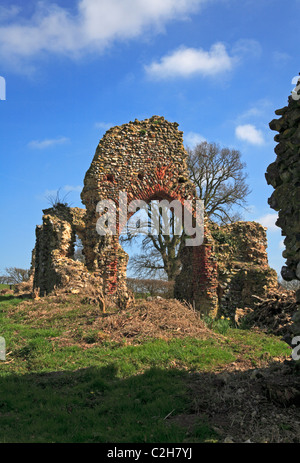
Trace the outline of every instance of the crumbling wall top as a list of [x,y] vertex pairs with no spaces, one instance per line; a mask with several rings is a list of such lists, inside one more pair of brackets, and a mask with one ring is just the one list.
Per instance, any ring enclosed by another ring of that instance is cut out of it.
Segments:
[[186,197],[195,198],[195,187],[189,179],[186,161],[187,155],[183,145],[183,132],[178,130],[178,122],[169,122],[162,117],[152,116],[151,118],[140,121],[136,120],[120,126],[113,127],[107,131],[99,143],[90,167],[85,175],[84,186],[81,196],[83,203],[87,206],[103,198],[117,199],[119,191],[127,191],[130,199],[135,198],[146,199],[147,195],[166,192],[170,198]]
[[[276,223],[282,230],[282,235],[286,237],[284,241],[285,249],[282,254],[286,261],[286,265],[282,269],[282,276],[285,280],[289,281],[300,278],[300,171],[300,100],[290,96],[288,100],[288,105],[274,112],[281,118],[272,120],[269,125],[271,129],[278,132],[273,139],[278,143],[275,148],[276,160],[268,166],[266,174],[267,183],[273,186],[274,191],[268,201],[271,208],[278,212],[278,219]],[[300,91],[298,95],[300,99]]]

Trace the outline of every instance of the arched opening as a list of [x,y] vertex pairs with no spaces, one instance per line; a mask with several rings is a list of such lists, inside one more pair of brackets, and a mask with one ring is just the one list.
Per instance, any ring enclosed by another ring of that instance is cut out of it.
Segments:
[[83,245],[82,241],[78,234],[76,232],[75,236],[74,245],[73,260],[85,263],[85,259]]
[[[86,174],[81,198],[87,209],[85,237],[85,250],[88,270],[96,273],[103,279],[103,293],[113,295],[126,294],[126,273],[128,257],[119,240],[119,231],[137,210],[133,210],[117,218],[116,225],[117,231],[109,236],[100,236],[96,229],[97,225],[103,218],[96,206],[103,200],[111,201],[117,206],[122,203],[121,194],[127,197],[129,203],[133,201],[143,201],[148,205],[151,200],[160,200],[177,201],[182,204],[186,201],[196,201],[196,192],[194,184],[190,181],[186,162],[187,154],[183,145],[183,133],[178,130],[178,123],[166,121],[163,117],[155,116],[143,121],[136,120],[110,129],[99,142],[90,168]],[[216,291],[215,284],[216,267],[212,250],[212,245],[207,237],[204,247],[201,242],[189,244],[185,241],[185,247],[192,246],[185,254],[191,257],[186,258],[182,269],[178,295],[178,299],[182,299],[181,287],[184,291],[184,300],[195,301],[195,307],[200,309],[203,300],[207,302],[207,306],[215,307],[214,295]],[[164,243],[172,241],[172,231],[168,233],[164,227],[164,233],[156,234],[158,242],[164,236]],[[176,273],[170,264],[167,269],[165,264],[164,269],[170,281]],[[162,216],[155,222],[163,228],[165,222]],[[190,241],[194,239],[193,224],[189,233]],[[141,222],[135,221],[134,229],[141,228]],[[114,153],[114,168],[112,176],[112,149]],[[195,218],[194,212],[189,212],[190,217]],[[165,254],[170,247],[164,246]],[[165,263],[163,253],[159,254]],[[175,219],[172,227],[176,229]],[[199,284],[199,274],[202,278]],[[188,282],[188,291],[185,290]]]
[[119,236],[119,242],[123,249],[129,256],[127,267],[127,284],[137,295],[150,296],[173,297],[175,280],[182,270],[182,266],[180,257],[182,249],[185,245],[185,238],[183,218],[183,207],[181,201],[172,199],[167,193],[160,190],[159,194],[153,194],[145,201],[137,201],[132,207],[129,205],[128,219]]

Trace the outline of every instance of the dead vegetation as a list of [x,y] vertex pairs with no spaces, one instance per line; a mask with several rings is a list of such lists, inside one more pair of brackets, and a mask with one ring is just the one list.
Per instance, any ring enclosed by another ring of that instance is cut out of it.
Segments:
[[300,398],[299,375],[297,376],[289,362],[275,362],[268,367],[256,369],[244,369],[241,361],[240,368],[230,369],[224,368],[220,373],[198,373],[194,375],[190,383],[190,392],[193,404],[189,414],[174,417],[174,421],[178,423],[182,422],[187,427],[192,427],[199,418],[210,425],[221,438],[221,442],[232,443],[300,443]]
[[110,315],[101,321],[102,330],[109,335],[110,339],[117,341],[126,338],[127,340],[138,341],[148,338],[161,338],[167,340],[176,337],[199,337],[203,338],[212,336],[212,332],[207,328],[197,312],[194,311],[189,305],[183,304],[176,300],[162,300],[136,302],[127,310]]
[[[61,289],[56,289],[48,296],[41,298],[36,294],[31,294],[32,299],[25,302],[20,306],[26,305],[27,317],[33,317],[41,321],[45,313],[51,318],[61,315],[67,317],[67,311],[78,310],[78,316],[74,320],[76,324],[66,328],[71,337],[76,336],[76,328],[95,330],[99,330],[99,340],[105,339],[117,342],[138,343],[147,338],[157,338],[168,339],[187,336],[196,337],[215,336],[216,334],[208,329],[198,312],[193,309],[191,305],[182,303],[175,299],[166,299],[159,297],[134,300],[134,297],[128,297],[120,310],[119,300],[115,297],[103,296],[102,292],[91,285],[85,285],[85,291]],[[270,292],[266,298],[252,296],[257,300],[255,309],[236,310],[236,326],[246,326],[284,338],[289,335],[293,315],[297,310],[295,292],[281,289]],[[22,284],[15,289],[14,294],[18,297],[28,297],[28,287]],[[88,327],[84,325],[92,316],[93,322],[88,321]]]
[[244,320],[249,326],[257,328],[265,332],[271,333],[277,336],[285,337],[289,335],[293,316],[297,310],[295,291],[279,289],[277,291],[273,291],[264,298],[253,296],[256,300],[255,309],[249,311],[245,316]]
[[[106,311],[101,310],[97,301],[90,296],[75,295],[57,291],[56,294],[42,298],[25,301],[13,310],[21,310],[26,312],[25,320],[31,323],[34,318],[39,326],[43,326],[43,319],[48,324],[50,319],[54,325],[58,319],[60,325],[65,324],[64,336],[60,338],[59,343],[64,345],[77,343],[84,344],[85,332],[94,332],[93,341],[86,344],[100,343],[105,340],[115,342],[126,342],[126,344],[138,344],[144,340],[152,338],[158,338],[166,340],[181,337],[195,337],[200,338],[217,337],[217,334],[208,329],[198,313],[189,304],[183,304],[176,300],[154,299],[150,301],[144,300],[139,300],[131,303],[129,307],[123,310],[119,310],[114,302],[107,297],[105,302]],[[72,317],[68,316],[70,312],[77,313]],[[78,333],[83,333],[81,339]]]

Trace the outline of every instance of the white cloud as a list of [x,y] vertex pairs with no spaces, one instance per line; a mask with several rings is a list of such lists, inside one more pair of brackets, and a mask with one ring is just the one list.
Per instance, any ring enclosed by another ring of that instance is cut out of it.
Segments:
[[248,205],[246,209],[247,213],[252,215],[256,212],[256,208],[257,209],[255,205]]
[[261,56],[262,52],[262,48],[259,42],[255,40],[251,39],[239,39],[234,45],[232,49],[232,53],[237,57],[241,59],[243,59],[247,54],[247,57],[259,58]]
[[65,185],[63,188],[64,191],[69,192],[81,192],[83,188],[83,186],[77,185],[79,186]]
[[214,44],[208,52],[200,48],[199,49],[182,47],[161,58],[159,62],[153,62],[149,65],[145,66],[146,73],[151,77],[157,79],[163,79],[180,76],[181,77],[189,77],[194,75],[213,76],[232,70],[235,61],[234,57],[230,57],[224,44],[219,42]]
[[244,125],[240,125],[236,127],[235,133],[237,138],[243,141],[245,141],[251,144],[256,145],[263,145],[265,141],[264,142],[264,137],[262,131],[256,128],[254,125],[250,124],[246,124]]
[[241,39],[234,43],[229,53],[222,42],[218,42],[212,45],[209,51],[204,50],[201,48],[190,48],[182,46],[166,55],[161,58],[160,61],[155,61],[150,64],[145,66],[145,70],[150,77],[157,79],[164,79],[172,77],[189,77],[194,75],[211,76],[217,76],[230,71],[243,60],[250,57],[257,58],[261,55],[262,49],[259,41],[248,39]]
[[245,122],[245,120],[250,119],[250,120],[254,118],[261,118],[259,119],[265,118],[267,113],[271,111],[273,106],[271,101],[265,98],[258,101],[247,110],[245,111],[237,117],[236,122],[239,123]]
[[281,66],[286,65],[292,58],[290,55],[284,52],[280,52],[276,51],[274,52],[273,53],[273,61],[274,61],[276,65]]
[[193,132],[187,132],[184,136],[184,141],[187,146],[191,148],[195,147],[197,145],[207,140],[201,135],[201,134]]
[[39,141],[40,140],[34,140],[30,142],[29,142],[28,146],[31,148],[36,149],[45,149],[51,146],[58,145],[60,145],[65,143],[70,140],[69,139],[65,137],[59,137],[61,138],[51,139],[47,139]]
[[95,128],[103,130],[108,130],[114,126],[114,124],[103,122],[96,122],[95,124]]
[[42,194],[44,195],[39,195],[38,197],[39,199],[43,199],[52,197],[56,197],[57,193],[58,190],[54,190],[46,189],[44,193]]
[[270,213],[263,216],[256,220],[256,221],[268,229],[268,231],[277,231],[281,230],[276,226],[275,222],[276,222],[278,218],[278,214],[276,213]]
[[67,200],[69,193],[76,192],[81,193],[83,187],[79,185],[66,185],[61,188],[53,189],[46,189],[43,194],[40,194],[36,196],[37,199],[43,201],[47,200],[49,204],[50,204],[56,200],[54,199],[58,199],[62,201],[67,201]]
[[[161,32],[166,23],[172,20],[185,20],[189,14],[198,10],[201,5],[213,0],[111,0],[107,1],[101,0],[78,0],[72,12],[68,9],[48,2],[37,2],[36,10],[31,18],[20,18],[20,14],[15,20],[0,25],[0,58],[14,64],[21,63],[26,59],[30,59],[42,53],[49,52],[66,55],[70,57],[76,57],[83,53],[94,51],[101,52],[114,41],[135,38],[148,31]],[[2,11],[2,17],[4,18],[18,11],[13,7]]]
[[21,10],[20,7],[12,5],[12,6],[7,7],[5,6],[0,6],[0,20],[1,22],[9,20],[15,17],[20,11]]
[[285,248],[284,239],[280,240],[279,244],[279,248],[280,250],[284,250]]

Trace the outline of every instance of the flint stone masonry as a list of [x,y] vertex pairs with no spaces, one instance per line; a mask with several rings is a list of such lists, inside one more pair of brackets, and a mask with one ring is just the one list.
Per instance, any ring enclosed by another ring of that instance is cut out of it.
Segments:
[[[209,285],[207,291],[211,291],[211,296],[216,299],[220,314],[233,318],[237,309],[254,308],[256,300],[253,295],[263,297],[278,286],[276,271],[269,267],[266,249],[267,245],[266,230],[261,224],[254,222],[244,222],[240,221],[226,226],[220,226],[209,221],[208,225],[211,235],[210,241],[211,245],[211,258],[215,263],[215,269],[216,273],[213,285]],[[177,278],[175,287],[179,298],[181,292],[187,300],[192,303],[191,299],[193,280],[193,261],[192,250],[187,248],[182,259],[184,263],[184,271]],[[205,265],[205,259],[202,259],[202,266]],[[197,284],[203,284],[202,278]]]
[[43,224],[36,227],[36,244],[34,249],[32,258],[33,276],[33,288],[38,289],[41,296],[48,294],[57,287],[65,287],[72,292],[82,291],[88,283],[98,288],[102,293],[102,281],[97,274],[90,274],[84,264],[73,259],[76,235],[82,240],[85,227],[84,218],[86,211],[79,208],[71,208],[60,204],[55,207],[43,211]]
[[[89,284],[98,289],[100,295],[114,295],[120,307],[126,307],[131,298],[126,285],[126,271],[128,256],[119,244],[120,231],[134,212],[129,212],[121,219],[116,213],[117,225],[115,234],[102,236],[97,231],[96,226],[101,214],[97,210],[97,204],[102,200],[113,200],[118,212],[120,192],[127,194],[127,205],[134,200],[144,200],[147,204],[153,200],[178,200],[183,205],[186,200],[193,201],[193,207],[197,199],[195,187],[190,180],[186,161],[187,155],[183,145],[183,133],[178,130],[178,124],[166,121],[163,117],[155,116],[143,121],[136,121],[109,129],[99,143],[90,167],[86,173],[81,198],[86,209],[70,208],[62,204],[43,211],[43,224],[36,227],[36,243],[32,260],[34,287],[42,295],[49,293],[57,286],[81,292]],[[253,294],[264,295],[277,281],[276,272],[268,267],[266,248],[267,244],[265,230],[260,224],[241,222],[223,227],[212,224],[205,216],[204,225],[204,240],[202,245],[183,248],[181,256],[182,269],[175,282],[174,293],[176,298],[190,302],[196,309],[213,317],[221,310],[229,314],[236,308],[251,307]],[[85,264],[74,261],[74,246],[76,235],[82,240]],[[194,206],[190,212],[195,224],[196,218]]]
[[[274,191],[268,201],[271,208],[278,212],[278,218],[276,225],[282,229],[282,235],[286,237],[284,240],[285,249],[282,254],[286,261],[286,265],[282,267],[281,275],[285,281],[300,280],[300,100],[294,99],[291,94],[288,99],[288,105],[274,112],[281,118],[272,120],[269,125],[271,129],[278,132],[273,139],[278,143],[274,150],[277,156],[275,161],[268,166],[266,176],[267,183],[273,187]],[[295,333],[300,334],[300,314],[294,317],[298,324],[294,326]]]
[[[128,204],[135,200],[142,200],[148,203],[152,200],[178,200],[182,204],[187,200],[193,201],[197,199],[194,185],[190,180],[186,161],[187,155],[183,145],[183,132],[178,130],[178,124],[166,121],[163,117],[155,116],[143,121],[136,120],[127,124],[111,128],[100,141],[91,165],[85,176],[83,189],[81,197],[87,211],[85,217],[86,231],[84,240],[86,264],[91,271],[99,271],[104,281],[104,292],[114,293],[117,288],[126,290],[126,269],[128,258],[119,243],[119,234],[125,224],[132,214],[130,212],[122,223],[118,222],[116,235],[101,237],[96,230],[96,225],[99,215],[96,211],[96,207],[99,201],[110,198],[119,207],[119,192],[126,192]],[[209,230],[205,234],[205,245],[201,247],[194,247],[193,252],[195,265],[193,278],[197,284],[193,285],[193,297],[196,301],[196,305],[200,310],[200,302],[205,300],[207,306],[213,311],[217,310],[215,294],[212,297],[214,283],[211,282],[216,278],[215,264],[210,257]],[[205,260],[207,265],[201,265]],[[192,213],[194,218],[195,207]]]

